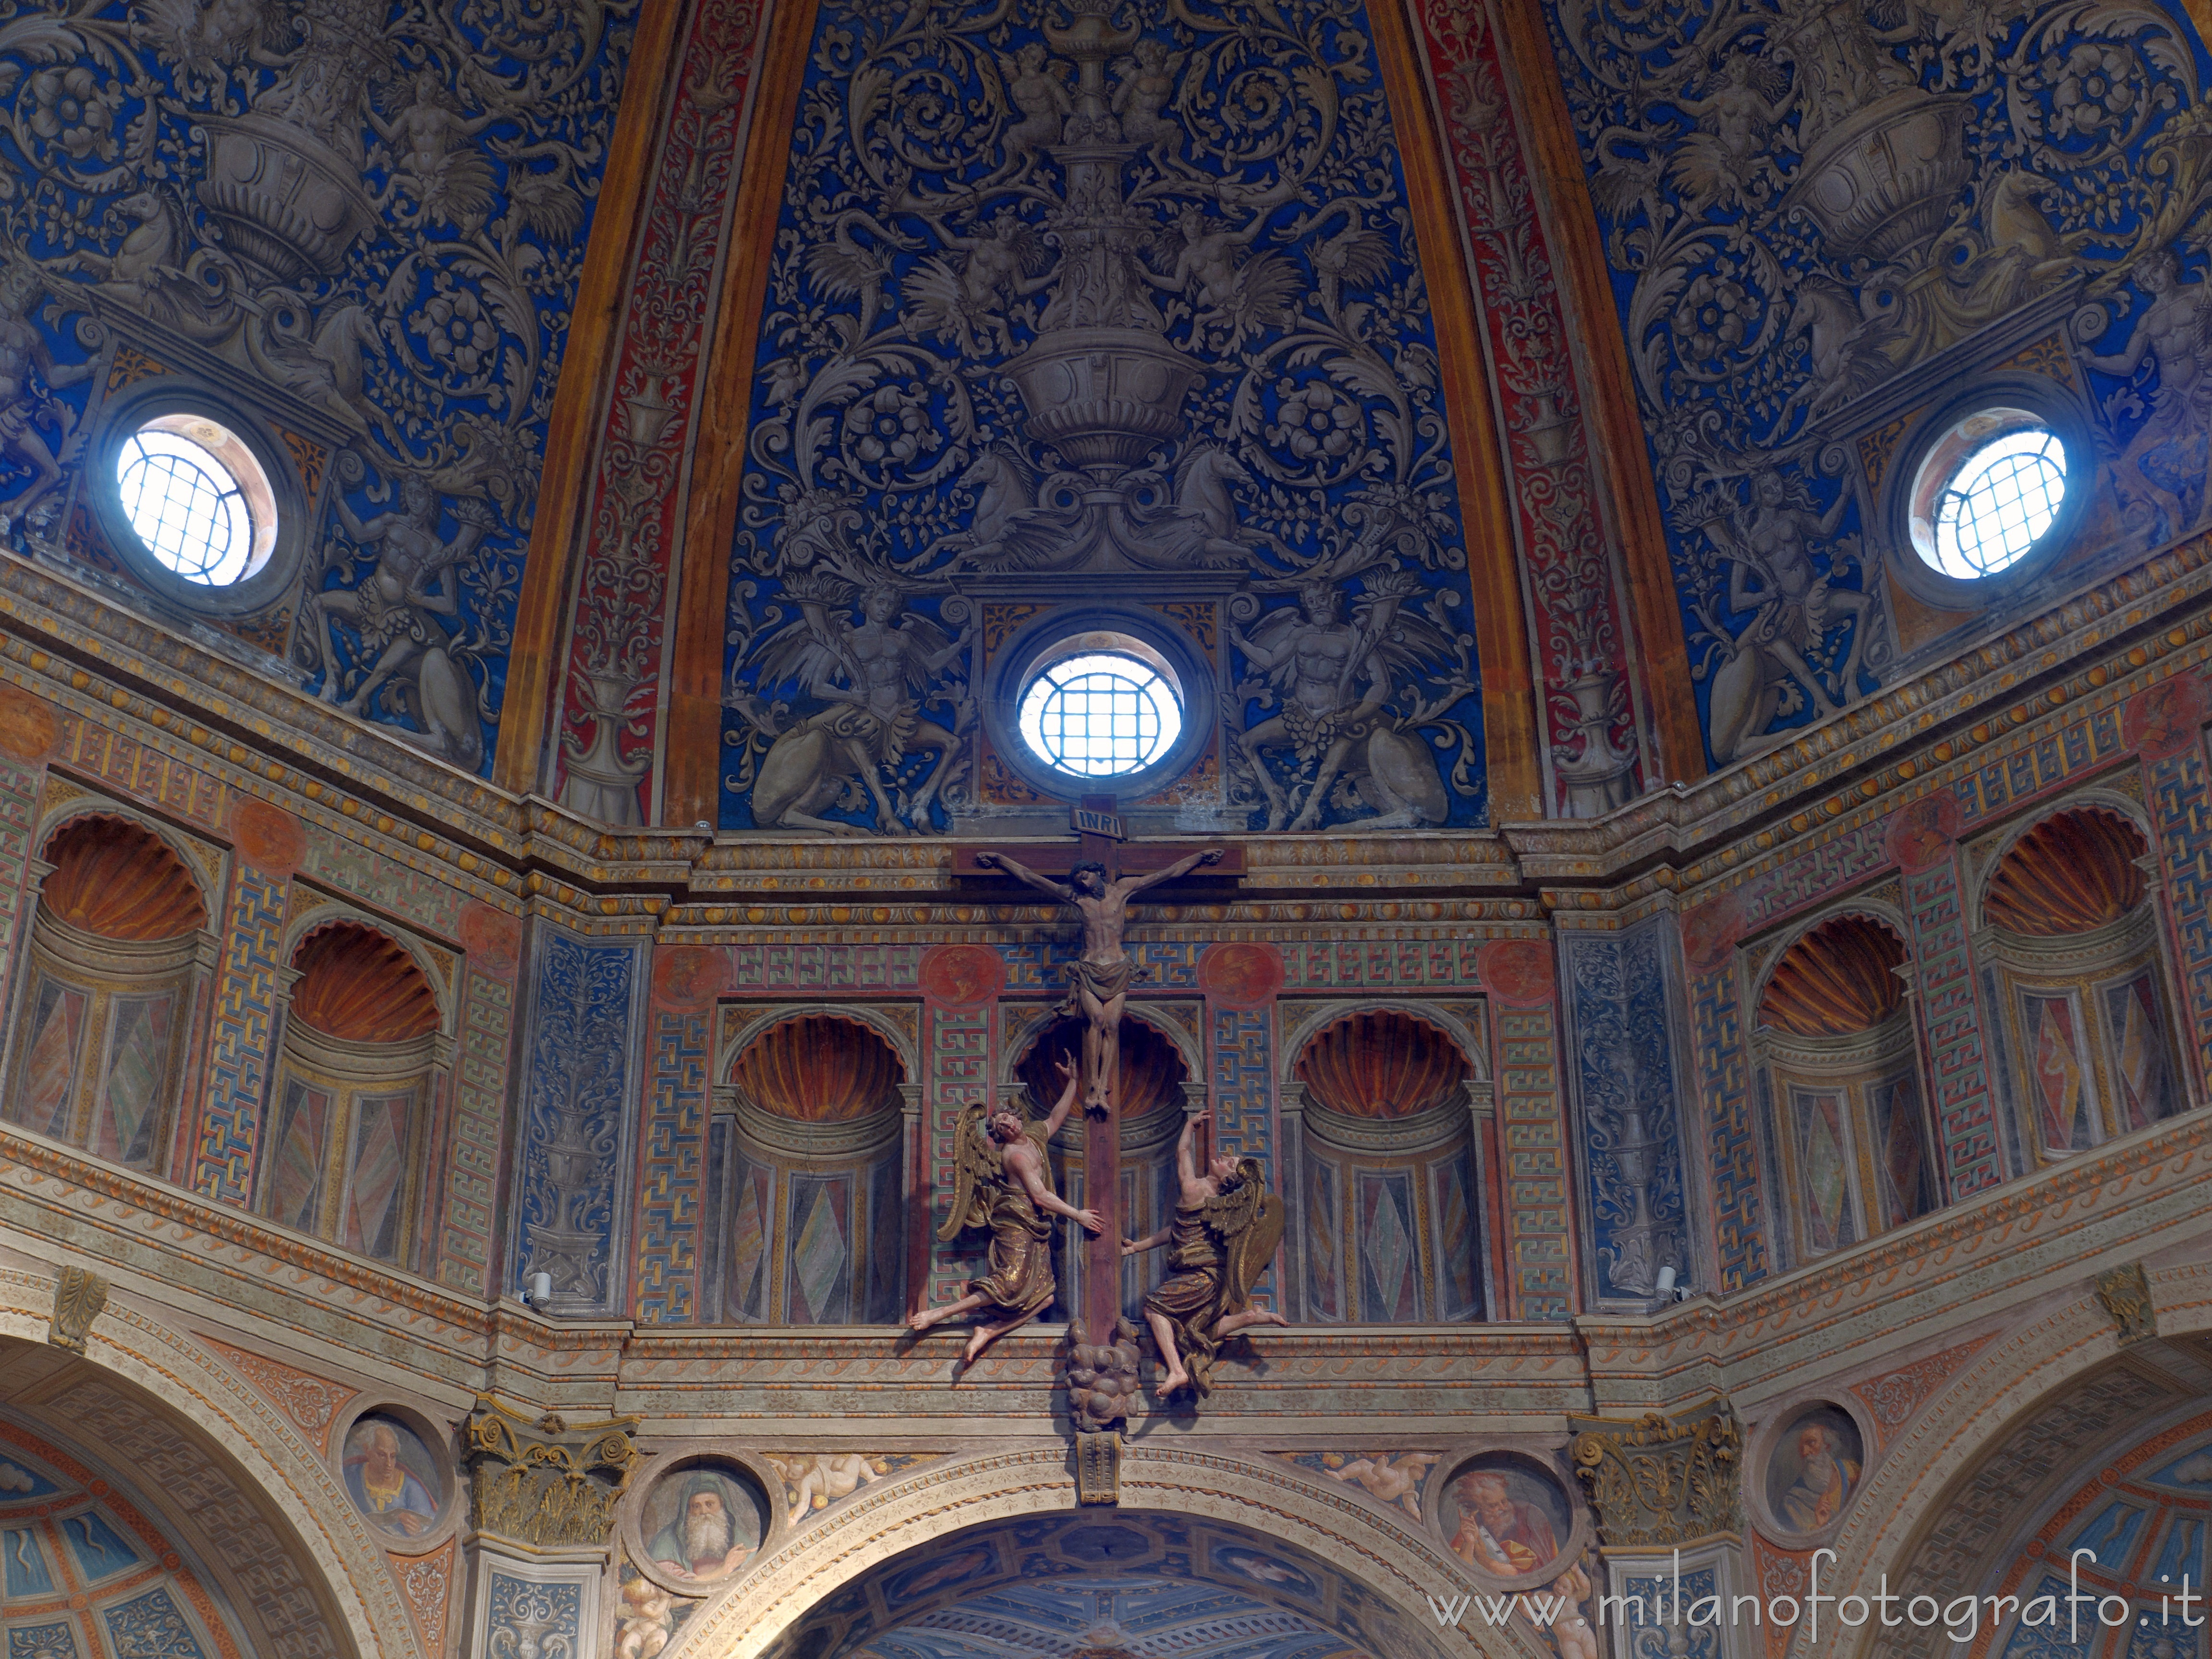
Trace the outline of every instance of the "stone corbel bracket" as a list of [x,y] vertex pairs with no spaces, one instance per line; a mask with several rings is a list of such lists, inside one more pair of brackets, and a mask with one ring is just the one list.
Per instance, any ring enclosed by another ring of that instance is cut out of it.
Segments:
[[615,1510],[641,1458],[632,1437],[641,1418],[627,1416],[571,1425],[552,1413],[533,1421],[481,1395],[465,1423],[464,1459],[471,1469],[474,1526],[477,1530],[539,1548],[568,1546],[604,1546],[611,1535]]
[[1638,1419],[1571,1417],[1572,1462],[1589,1493],[1601,1543],[1609,1548],[1673,1547],[1719,1534],[1738,1533],[1741,1527],[1739,1477],[1742,1448],[1741,1433],[1728,1400],[1719,1397],[1669,1417],[1653,1413]]
[[2115,1323],[2120,1345],[2124,1346],[2156,1336],[2156,1316],[2145,1271],[2140,1261],[2097,1274],[2094,1282],[2095,1297]]
[[82,1267],[71,1265],[61,1268],[56,1287],[55,1304],[48,1336],[49,1344],[78,1354],[85,1354],[90,1326],[106,1304],[111,1285],[106,1279]]

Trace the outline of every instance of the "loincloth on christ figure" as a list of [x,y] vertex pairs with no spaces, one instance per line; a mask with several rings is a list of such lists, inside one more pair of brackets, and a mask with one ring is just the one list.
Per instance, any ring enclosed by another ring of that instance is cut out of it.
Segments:
[[1110,963],[1099,963],[1080,959],[1066,963],[1062,969],[1068,989],[1056,1012],[1071,1013],[1079,1012],[1081,993],[1087,992],[1102,1004],[1124,994],[1133,984],[1149,976],[1149,970],[1127,956]]

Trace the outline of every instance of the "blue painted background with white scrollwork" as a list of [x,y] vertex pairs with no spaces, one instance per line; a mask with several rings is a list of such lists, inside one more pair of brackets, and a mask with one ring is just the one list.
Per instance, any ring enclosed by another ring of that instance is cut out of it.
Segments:
[[[307,685],[471,770],[489,769],[551,399],[628,52],[635,0],[61,0],[11,7],[0,20],[0,510],[15,546],[35,536],[82,552],[83,535],[57,522],[83,455],[96,359],[120,334],[161,368],[306,410],[343,439],[328,461],[361,538],[335,512],[310,532],[304,589],[346,596],[318,612],[297,593],[233,630],[291,660]],[[465,715],[442,733],[424,716],[425,688]],[[404,637],[435,651],[402,650],[380,684],[371,669]]]
[[541,927],[536,945],[515,1180],[512,1250],[514,1288],[525,1288],[540,1271],[550,1276],[556,1310],[613,1313],[622,1302],[615,1270],[627,1207],[624,1200],[632,1097],[636,1091],[639,1005],[644,978],[643,948],[635,944],[578,939],[548,925]]
[[[1122,456],[1107,491],[1124,490],[1168,599],[1178,574],[1200,563],[1248,579],[1211,808],[1223,828],[1474,825],[1486,822],[1478,661],[1434,333],[1366,14],[1350,0],[1224,0],[1115,13],[1140,33],[1115,44],[1086,114],[1079,49],[1046,39],[1040,4],[888,6],[831,1],[822,8],[805,65],[764,313],[729,600],[720,818],[726,829],[927,834],[988,795],[977,763],[977,577],[1044,572],[1076,537],[1075,453],[1039,441],[1010,366],[1098,316],[1161,341],[1201,372],[1148,454]],[[1296,710],[1296,641],[1333,626],[1359,631],[1360,688]],[[1083,287],[1083,227],[1112,221],[1112,254]],[[1292,589],[1305,578],[1334,588],[1335,622],[1299,609]],[[1070,141],[1122,146],[1103,191]],[[1190,561],[1159,550],[1187,534]]]
[[1657,916],[1623,932],[1565,932],[1559,936],[1560,969],[1573,1060],[1577,1134],[1589,1230],[1589,1264],[1599,1298],[1649,1299],[1662,1267],[1674,1266],[1680,1283],[1691,1283],[1696,1264],[1690,1246],[1675,1066],[1675,1034],[1668,1012],[1681,1000],[1668,980],[1668,918]]
[[[2191,389],[2207,356],[2205,300],[2207,56],[2181,8],[2144,0],[2104,7],[2053,0],[1835,6],[1824,0],[1699,0],[1655,9],[1627,0],[1547,0],[1546,13],[1601,234],[1658,490],[1711,762],[1738,760],[1877,689],[1899,657],[1871,530],[1822,447],[1852,406],[1914,367],[2039,307],[2073,332],[2119,528],[2139,544],[2170,539],[2203,521],[2209,423]],[[2154,311],[2164,252],[2179,256],[2180,283],[2165,313]]]

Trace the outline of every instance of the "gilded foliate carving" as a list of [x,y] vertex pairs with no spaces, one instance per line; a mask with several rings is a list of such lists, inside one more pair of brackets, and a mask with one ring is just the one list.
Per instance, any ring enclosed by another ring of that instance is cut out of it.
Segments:
[[626,1416],[570,1426],[556,1414],[530,1420],[481,1395],[465,1426],[464,1458],[471,1470],[473,1523],[477,1529],[538,1547],[601,1544],[611,1536],[616,1507],[626,1489],[640,1456],[631,1437],[641,1419]]
[[975,802],[979,678],[1006,602],[1125,594],[1143,604],[1214,598],[1233,646],[1222,787],[1230,820],[1270,830],[1480,823],[1484,819],[1478,667],[1433,331],[1364,10],[1353,0],[1213,0],[1158,10],[932,4],[899,9],[833,0],[823,8],[804,84],[772,270],[728,612],[722,822],[730,828],[886,834],[941,832]]
[[1653,1413],[1639,1419],[1569,1418],[1576,1434],[1571,1448],[1574,1466],[1589,1494],[1602,1543],[1608,1547],[1671,1547],[1741,1528],[1740,1490],[1741,1432],[1726,1400],[1671,1418]]
[[53,1346],[83,1354],[90,1326],[106,1305],[110,1289],[107,1279],[79,1266],[66,1266],[60,1270],[48,1340]]
[[2115,1322],[2123,1346],[2156,1335],[2156,1319],[2145,1272],[2139,1261],[2099,1273],[2094,1283],[2097,1299]]

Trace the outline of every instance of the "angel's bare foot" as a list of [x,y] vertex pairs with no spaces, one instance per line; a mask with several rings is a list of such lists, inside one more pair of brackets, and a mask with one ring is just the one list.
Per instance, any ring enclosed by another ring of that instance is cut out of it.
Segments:
[[1159,1397],[1164,1399],[1179,1391],[1190,1387],[1191,1380],[1188,1372],[1179,1366],[1170,1368],[1162,1380],[1157,1391]]
[[973,1364],[1000,1332],[996,1328],[987,1325],[976,1328],[963,1352],[962,1360],[963,1364]]
[[908,1321],[908,1328],[914,1332],[923,1332],[932,1328],[951,1315],[951,1309],[948,1307],[919,1312]]

